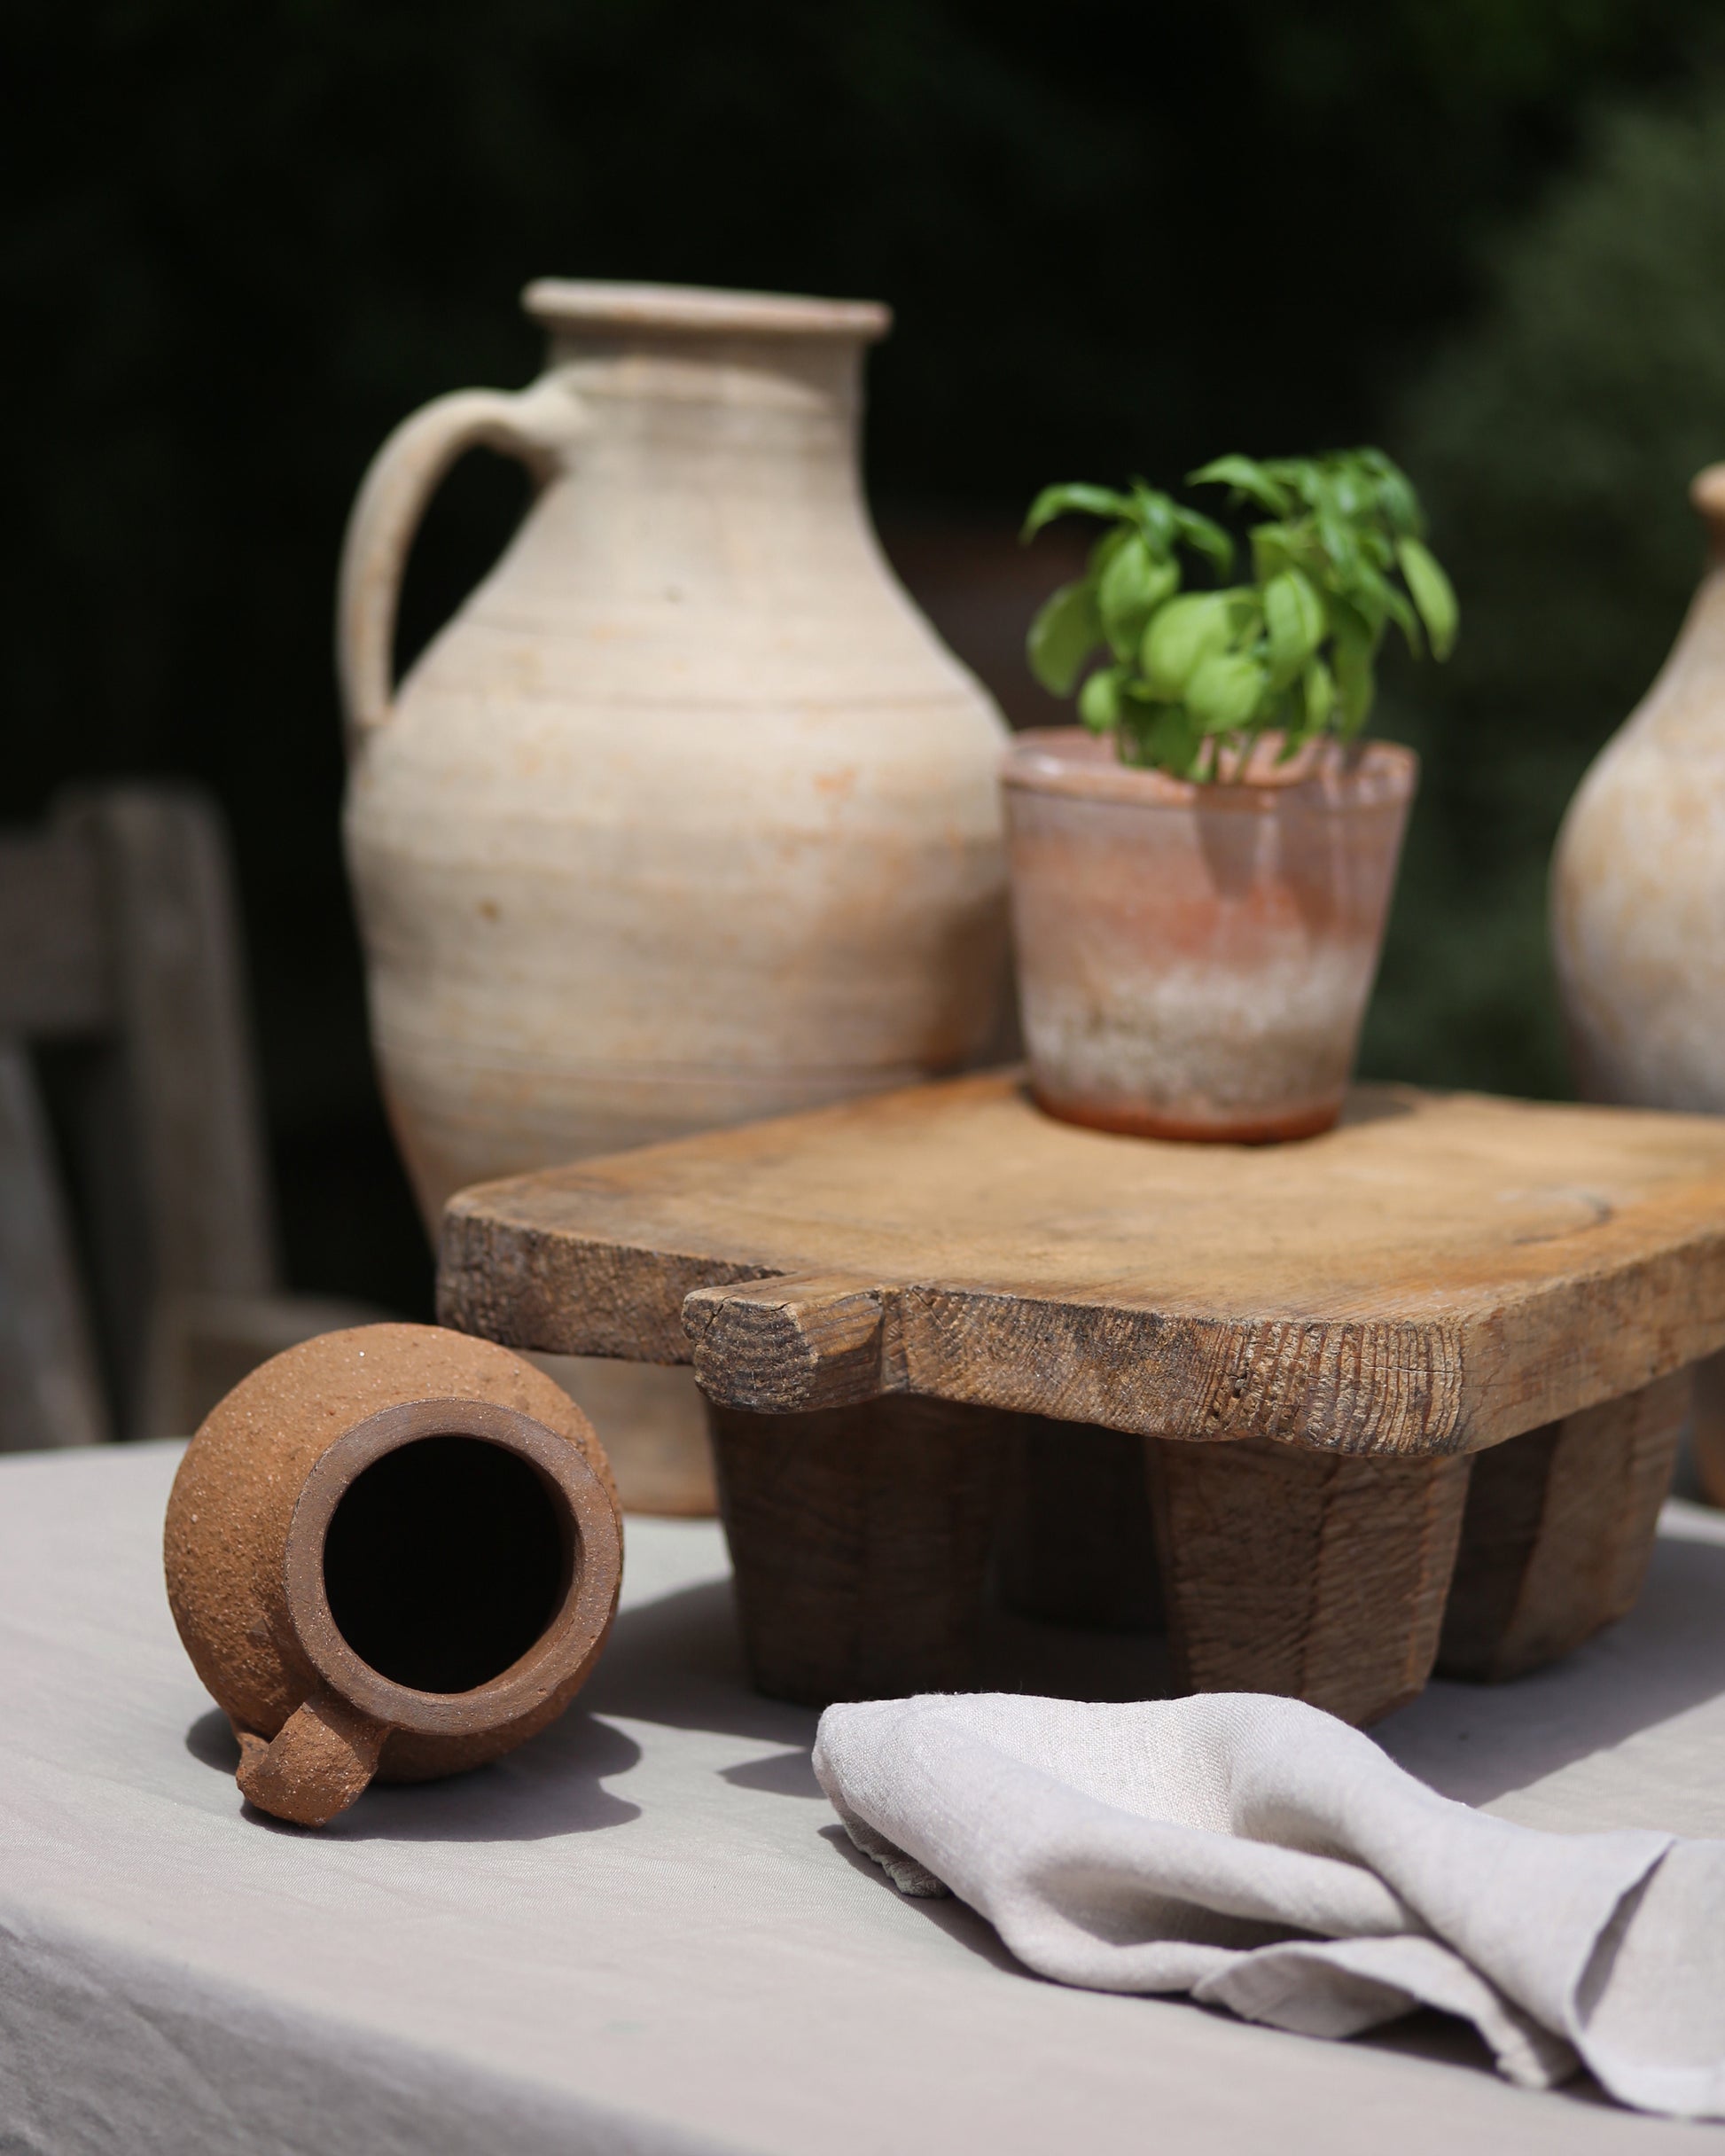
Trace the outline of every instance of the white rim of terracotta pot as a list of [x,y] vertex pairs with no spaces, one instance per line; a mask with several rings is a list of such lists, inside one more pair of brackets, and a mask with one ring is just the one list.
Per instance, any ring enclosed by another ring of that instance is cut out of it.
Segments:
[[[308,1476],[289,1526],[284,1558],[284,1583],[290,1621],[302,1652],[332,1691],[359,1711],[394,1730],[449,1737],[478,1735],[519,1719],[546,1700],[574,1674],[605,1635],[621,1576],[621,1537],[610,1498],[575,1444],[524,1413],[498,1402],[451,1397],[410,1401],[382,1409],[346,1432],[319,1457]],[[324,1572],[324,1538],[338,1505],[362,1472],[379,1459],[416,1441],[437,1436],[468,1436],[527,1459],[560,1502],[569,1531],[569,1578],[562,1600],[537,1641],[522,1657],[485,1684],[457,1693],[433,1693],[402,1685],[383,1676],[351,1648],[330,1609]]]
[[892,312],[884,303],[689,286],[540,277],[525,286],[521,303],[528,314],[551,329],[589,328],[707,335],[829,336],[873,342],[889,334]]
[[[1406,801],[1417,787],[1420,762],[1417,752],[1402,745],[1374,740],[1359,745],[1351,762],[1340,745],[1327,740],[1280,770],[1271,766],[1265,776],[1207,784],[1183,779],[1165,772],[1121,765],[1110,739],[1071,724],[1020,732],[1002,754],[1001,779],[1005,787],[1137,808],[1271,814],[1290,805],[1342,812]],[[1275,751],[1269,737],[1261,760],[1268,764]]]

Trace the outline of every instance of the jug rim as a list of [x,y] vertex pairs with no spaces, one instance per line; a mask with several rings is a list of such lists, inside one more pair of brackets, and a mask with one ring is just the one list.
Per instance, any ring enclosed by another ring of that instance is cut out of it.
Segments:
[[[577,1444],[529,1414],[500,1401],[449,1395],[394,1401],[338,1435],[310,1467],[289,1521],[280,1572],[286,1617],[299,1651],[339,1700],[389,1730],[421,1736],[480,1736],[506,1725],[542,1704],[551,1691],[586,1674],[609,1632],[621,1574],[621,1543],[614,1504]],[[342,1632],[332,1611],[324,1570],[325,1539],[336,1510],[365,1468],[425,1437],[471,1436],[527,1461],[559,1508],[569,1572],[556,1608],[534,1644],[503,1670],[465,1691],[427,1691],[390,1677],[364,1660]]]
[[531,281],[524,289],[521,304],[528,314],[551,329],[579,327],[641,330],[674,334],[810,335],[844,337],[870,342],[886,336],[892,325],[891,309],[880,302],[680,285],[543,277]]

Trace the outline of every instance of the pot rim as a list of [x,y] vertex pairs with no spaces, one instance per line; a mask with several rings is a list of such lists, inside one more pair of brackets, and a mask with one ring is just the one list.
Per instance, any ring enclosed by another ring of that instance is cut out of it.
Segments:
[[[1350,810],[1405,803],[1417,789],[1419,768],[1418,754],[1404,745],[1376,740],[1362,743],[1352,769],[1345,764],[1342,746],[1332,740],[1317,746],[1315,755],[1252,779],[1202,783],[1119,763],[1110,741],[1074,724],[1022,730],[1003,751],[1000,771],[1003,787],[1135,808],[1271,814],[1284,808]],[[1278,737],[1270,734],[1260,744],[1266,761]]]
[[[385,1407],[348,1429],[322,1454],[308,1475],[290,1522],[283,1557],[283,1582],[289,1621],[302,1654],[334,1694],[380,1724],[418,1735],[470,1736],[498,1729],[532,1711],[575,1676],[607,1631],[621,1576],[621,1536],[610,1498],[575,1443],[521,1411],[496,1402],[454,1396],[407,1401]],[[454,1694],[423,1691],[387,1678],[357,1654],[339,1629],[330,1607],[324,1574],[324,1537],[338,1506],[361,1472],[386,1455],[433,1436],[471,1436],[525,1458],[568,1509],[570,1576],[561,1603],[536,1642],[518,1660],[483,1685]]]
[[889,334],[892,311],[884,303],[694,286],[542,277],[525,286],[521,302],[527,314],[551,329],[633,330],[675,335],[830,336],[873,343]]

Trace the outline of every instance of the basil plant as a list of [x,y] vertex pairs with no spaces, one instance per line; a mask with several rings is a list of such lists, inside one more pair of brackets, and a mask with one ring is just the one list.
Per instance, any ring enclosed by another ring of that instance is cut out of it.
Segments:
[[[1064,697],[1078,687],[1078,715],[1091,730],[1113,736],[1120,762],[1196,779],[1217,778],[1224,749],[1244,757],[1264,732],[1279,732],[1283,762],[1315,737],[1355,739],[1374,702],[1376,660],[1387,627],[1393,623],[1415,654],[1447,658],[1455,639],[1458,611],[1450,582],[1423,541],[1424,519],[1411,483],[1384,452],[1371,448],[1268,462],[1227,455],[1189,475],[1189,484],[1226,487],[1230,504],[1264,513],[1249,530],[1252,581],[1188,590],[1186,569],[1195,559],[1224,581],[1233,574],[1235,543],[1220,524],[1136,480],[1125,493],[1086,484],[1051,485],[1034,499],[1023,530],[1026,541],[1057,517],[1077,512],[1109,520],[1081,578],[1056,591],[1037,613],[1026,640],[1030,667],[1045,687]],[[1084,674],[1099,651],[1104,663]]]

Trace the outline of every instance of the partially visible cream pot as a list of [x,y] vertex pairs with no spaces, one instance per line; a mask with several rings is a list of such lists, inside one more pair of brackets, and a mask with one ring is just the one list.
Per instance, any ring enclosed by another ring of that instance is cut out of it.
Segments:
[[1674,646],[1643,701],[1594,762],[1567,809],[1557,844],[1551,879],[1551,929],[1557,976],[1580,1090],[1587,1098],[1690,1112],[1725,1113],[1725,465],[1699,473],[1690,493],[1708,527],[1711,561]]

